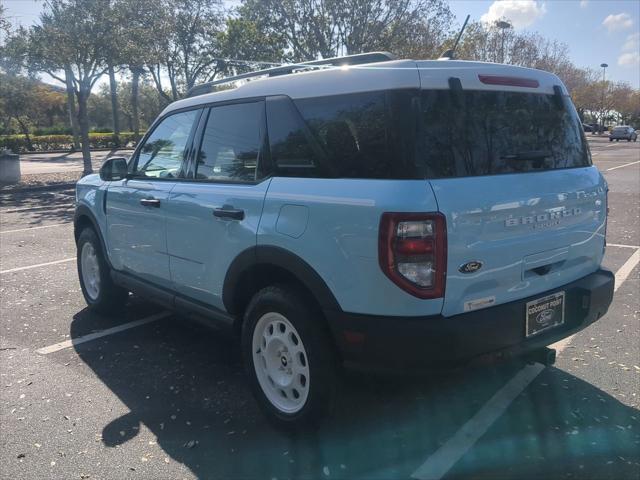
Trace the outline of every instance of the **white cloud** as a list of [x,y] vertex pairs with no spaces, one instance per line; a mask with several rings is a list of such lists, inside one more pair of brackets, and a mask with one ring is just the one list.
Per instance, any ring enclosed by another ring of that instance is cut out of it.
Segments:
[[640,54],[637,52],[632,52],[628,53],[624,53],[619,56],[618,61],[618,65],[626,67],[634,67],[640,65]]
[[635,33],[627,36],[626,40],[622,47],[622,53],[618,59],[618,65],[626,67],[634,67],[640,65],[640,33]]
[[546,13],[546,8],[544,4],[534,0],[496,0],[491,5],[486,13],[481,16],[481,21],[488,23],[492,23],[503,18],[508,19],[512,24],[514,28],[524,28],[532,24]]
[[580,4],[579,4],[581,8],[586,8],[586,7],[588,4],[588,0],[580,0]]
[[623,30],[629,28],[633,25],[633,21],[630,15],[626,13],[615,14],[617,15],[610,14],[603,20],[602,24],[611,32],[619,30]]
[[635,33],[627,36],[627,38],[622,48],[623,51],[636,51],[640,50],[640,33]]

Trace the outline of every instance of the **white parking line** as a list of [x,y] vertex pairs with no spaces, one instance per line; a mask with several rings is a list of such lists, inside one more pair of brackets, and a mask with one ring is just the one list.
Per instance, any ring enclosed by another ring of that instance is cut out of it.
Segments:
[[634,161],[636,162],[632,162],[614,167],[610,168],[609,168],[605,171],[609,171],[621,168],[632,165],[639,164],[640,162],[640,161]]
[[0,271],[0,274],[4,274],[26,270],[36,268],[52,265],[68,262],[76,260],[76,256],[71,258],[68,258],[45,263],[16,268],[5,270]]
[[410,477],[420,480],[440,480],[491,426],[503,413],[515,399],[536,377],[545,367],[538,363],[531,365],[527,365],[521,370],[506,384],[469,420],[458,430],[454,436],[450,439],[423,463]]
[[[457,431],[455,435],[426,460],[411,476],[419,480],[440,480],[476,442],[506,410],[513,401],[531,382],[544,368],[542,364],[526,365],[504,386],[468,421]],[[623,284],[640,261],[640,249],[636,249],[629,259],[615,272],[615,280],[614,293]],[[549,348],[555,348],[559,354],[571,341],[574,335],[554,344]],[[627,245],[618,245],[624,247],[631,247]]]
[[142,319],[120,325],[104,330],[61,342],[45,347],[38,349],[37,354],[45,355],[59,351],[73,346],[91,341],[110,335],[143,325],[159,320],[164,319],[172,314],[169,312],[162,312]]
[[32,227],[20,229],[10,230],[4,231],[0,231],[0,234],[5,234],[22,232],[39,229],[58,227],[71,224],[71,222],[67,222],[65,223],[64,223],[48,225]]
[[26,207],[13,209],[9,209],[0,211],[0,214],[11,213],[16,213],[26,211],[46,209],[63,208],[70,208],[75,206],[75,204],[71,203],[70,204],[50,205],[30,207]]
[[627,248],[631,248],[636,249],[640,248],[640,246],[634,245],[617,244],[607,243],[607,247],[612,247]]
[[615,282],[614,293],[628,277],[640,261],[640,248],[633,253],[633,254],[618,270],[615,274]]

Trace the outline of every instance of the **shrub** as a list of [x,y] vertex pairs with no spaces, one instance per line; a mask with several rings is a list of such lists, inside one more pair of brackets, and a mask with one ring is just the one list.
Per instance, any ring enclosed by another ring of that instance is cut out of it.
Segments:
[[72,135],[72,130],[70,127],[58,126],[56,127],[47,127],[37,128],[33,130],[33,135],[37,136],[56,135]]
[[[90,149],[106,148],[135,147],[135,136],[133,132],[122,132],[119,137],[119,142],[117,142],[113,134],[107,133],[90,133],[89,137]],[[72,150],[73,144],[73,139],[72,135],[31,135],[32,151]],[[16,153],[21,153],[29,151],[28,145],[25,135],[8,135],[6,136],[0,136],[0,149],[7,148]]]

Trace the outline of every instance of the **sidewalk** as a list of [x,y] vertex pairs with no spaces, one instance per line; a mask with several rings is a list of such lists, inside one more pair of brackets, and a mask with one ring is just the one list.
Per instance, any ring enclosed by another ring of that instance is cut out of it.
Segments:
[[[22,175],[59,173],[82,172],[83,170],[82,152],[75,152],[73,153],[36,153],[24,155],[20,155],[20,167]],[[116,150],[92,151],[91,154],[93,169],[97,171],[107,157],[114,156],[122,156],[129,157],[134,150]]]
[[[50,153],[43,152],[20,155],[21,182],[16,184],[0,184],[0,192],[5,193],[32,190],[55,190],[73,187],[81,177],[83,169],[82,152],[66,153]],[[93,171],[97,172],[106,158],[117,155],[127,157],[132,154],[133,150],[100,150],[91,152]]]

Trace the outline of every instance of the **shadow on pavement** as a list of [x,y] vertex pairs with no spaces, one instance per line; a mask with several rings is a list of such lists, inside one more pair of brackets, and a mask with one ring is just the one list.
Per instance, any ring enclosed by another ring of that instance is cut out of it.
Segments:
[[[0,207],[3,214],[3,220],[9,220],[9,215],[14,215],[20,219],[20,225],[24,228],[37,226],[47,223],[61,223],[73,221],[75,198],[73,190],[65,189],[67,190],[19,192],[0,192]],[[12,213],[11,210],[20,210]]]
[[[406,478],[446,441],[523,366],[518,362],[437,375],[424,379],[382,378],[347,375],[344,381],[344,394],[335,416],[318,430],[289,434],[273,429],[260,413],[245,380],[237,342],[175,317],[111,337],[108,343],[94,342],[76,346],[77,354],[131,411],[103,427],[102,442],[108,447],[122,446],[135,437],[143,424],[154,433],[161,448],[176,461],[185,465],[199,478]],[[494,478],[563,472],[562,466],[581,467],[581,478],[598,478],[611,469],[610,458],[638,459],[638,413],[590,384],[550,367],[529,387],[450,474],[464,478]],[[92,316],[85,310],[75,316],[71,326],[71,338],[83,335]],[[634,468],[625,463],[627,470],[617,470],[616,478]]]

